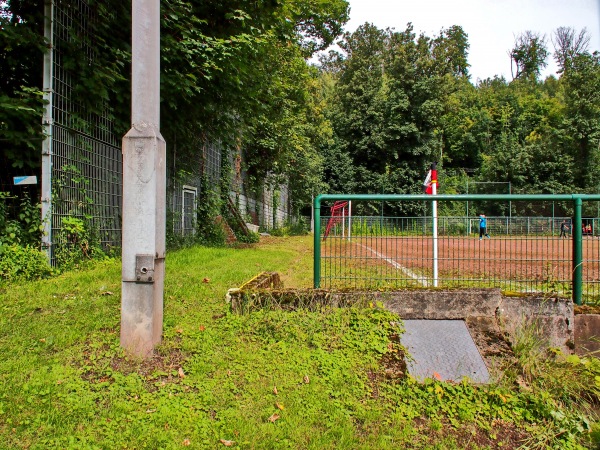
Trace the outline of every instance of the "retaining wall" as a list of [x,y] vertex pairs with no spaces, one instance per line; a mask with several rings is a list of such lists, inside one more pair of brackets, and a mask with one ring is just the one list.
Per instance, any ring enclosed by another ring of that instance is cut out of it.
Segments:
[[572,299],[536,295],[524,296],[504,296],[499,289],[460,289],[452,290],[430,289],[412,289],[380,292],[358,291],[338,291],[319,289],[284,289],[277,272],[265,272],[255,277],[240,288],[230,289],[227,296],[233,310],[239,312],[246,312],[267,307],[284,309],[336,307],[379,302],[402,319],[465,320],[470,329],[475,333],[481,332],[502,335],[513,343],[521,332],[532,333],[547,346],[558,348],[567,353],[574,351],[581,354],[600,350],[600,314],[574,315]]

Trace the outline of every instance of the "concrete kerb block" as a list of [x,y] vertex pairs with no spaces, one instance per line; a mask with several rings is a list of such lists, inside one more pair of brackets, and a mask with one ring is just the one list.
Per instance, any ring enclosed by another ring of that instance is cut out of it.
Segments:
[[227,292],[225,298],[227,303],[231,304],[233,308],[233,306],[239,298],[241,296],[242,290],[239,288],[229,288]]
[[575,350],[578,355],[600,357],[600,314],[580,314],[575,315],[574,326],[574,336],[576,344]]
[[255,298],[260,296],[260,290],[280,289],[284,286],[277,272],[261,272],[238,288],[229,288],[225,296],[226,302],[230,304],[233,311],[241,311],[244,305],[244,294],[251,291],[256,291],[252,294]]
[[[515,297],[503,296],[499,288],[479,289],[410,289],[394,291],[344,291],[310,290],[303,293],[292,289],[284,289],[278,273],[274,272],[262,272],[238,288],[229,289],[226,295],[226,301],[231,304],[232,310],[240,312],[246,307],[244,296],[250,293],[253,297],[251,308],[260,308],[269,305],[291,310],[300,307],[314,306],[342,307],[360,304],[380,303],[387,309],[397,314],[402,319],[449,320],[466,320],[470,328],[486,333],[494,332],[497,337],[504,333],[513,344],[517,335],[529,327],[550,347],[556,347],[567,353],[571,352],[574,346],[575,338],[574,334],[575,322],[574,310],[572,300],[563,298],[534,296]],[[262,293],[272,301],[263,302],[260,297]],[[302,295],[311,299],[307,304]]]
[[574,312],[572,299],[553,297],[503,297],[496,313],[497,322],[510,338],[513,345],[523,333],[533,333],[536,338],[540,340],[542,344],[548,347],[557,348],[568,354],[572,352],[575,340],[574,333]]
[[262,272],[248,281],[241,286],[240,285],[240,289],[278,289],[283,288],[283,284],[278,273],[276,272]]
[[501,290],[493,288],[491,289],[455,290],[443,290],[439,289],[429,290],[404,290],[388,292],[384,305],[391,311],[396,313],[404,319],[450,320],[455,319],[465,319],[469,317],[494,317],[496,310],[502,301]]

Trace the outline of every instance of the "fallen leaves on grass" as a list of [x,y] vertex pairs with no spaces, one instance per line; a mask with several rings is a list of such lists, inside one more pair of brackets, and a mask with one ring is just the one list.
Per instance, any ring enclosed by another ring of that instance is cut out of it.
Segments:
[[225,446],[230,447],[236,442],[230,440],[220,439],[220,442]]
[[185,376],[185,374],[182,368],[180,367],[178,370],[178,374],[180,378],[184,378]]
[[276,413],[274,413],[274,414],[270,416],[268,420],[273,423],[281,417]]

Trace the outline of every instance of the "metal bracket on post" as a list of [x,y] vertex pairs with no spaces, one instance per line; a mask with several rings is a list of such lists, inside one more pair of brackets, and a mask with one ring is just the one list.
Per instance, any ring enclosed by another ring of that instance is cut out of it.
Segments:
[[154,283],[154,255],[141,255],[137,254],[136,257],[136,266],[135,270],[136,282],[145,283]]

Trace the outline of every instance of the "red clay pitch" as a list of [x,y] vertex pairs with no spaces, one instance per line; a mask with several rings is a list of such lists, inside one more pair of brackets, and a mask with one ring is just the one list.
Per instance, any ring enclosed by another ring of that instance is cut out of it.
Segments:
[[[543,236],[492,237],[490,238],[443,236],[438,238],[438,268],[440,276],[462,278],[495,278],[508,280],[571,281],[573,239],[562,239],[557,237]],[[355,267],[381,265],[396,269],[401,268],[429,273],[433,263],[433,238],[429,236],[405,237],[354,237],[350,240],[330,236],[322,244],[322,257],[328,258],[330,264],[346,265]],[[583,281],[600,281],[600,240],[596,237],[584,237],[582,245],[583,267]]]

